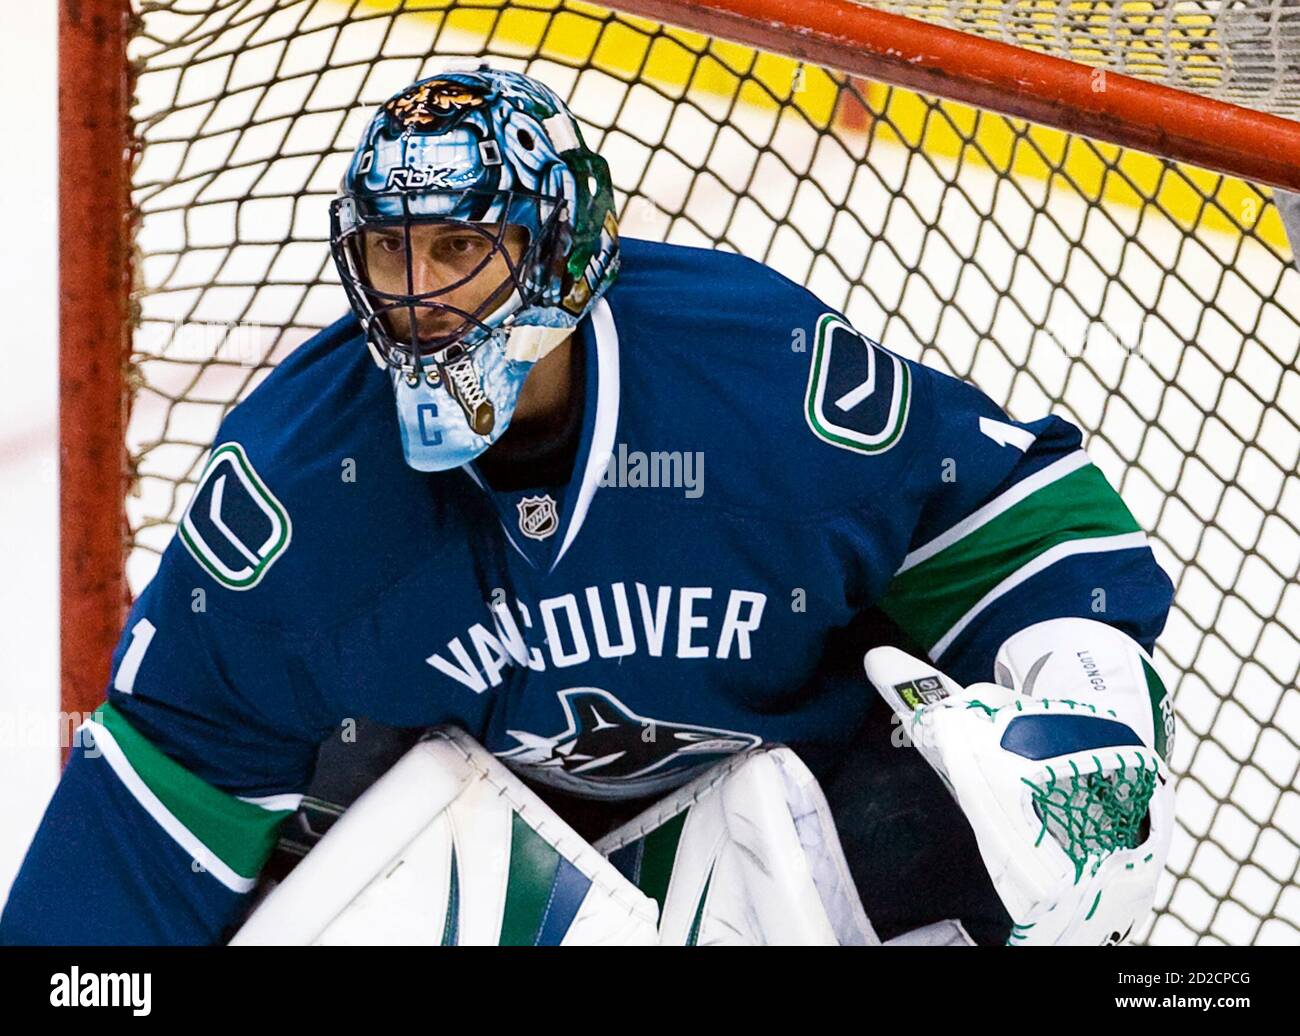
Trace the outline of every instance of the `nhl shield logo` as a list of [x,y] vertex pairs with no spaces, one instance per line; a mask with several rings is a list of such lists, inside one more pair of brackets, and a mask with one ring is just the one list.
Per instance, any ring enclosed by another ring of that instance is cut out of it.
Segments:
[[519,528],[524,535],[535,540],[544,540],[553,534],[558,526],[558,512],[556,502],[550,494],[539,496],[525,496],[517,504],[519,515]]

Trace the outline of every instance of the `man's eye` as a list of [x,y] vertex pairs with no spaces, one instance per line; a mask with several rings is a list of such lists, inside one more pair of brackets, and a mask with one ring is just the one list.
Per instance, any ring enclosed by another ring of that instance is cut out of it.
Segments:
[[385,236],[378,238],[378,246],[381,251],[390,254],[396,254],[404,251],[404,243],[401,238],[393,236]]
[[468,255],[480,251],[487,246],[482,236],[470,234],[472,235],[460,235],[447,239],[445,246],[448,251],[458,255]]

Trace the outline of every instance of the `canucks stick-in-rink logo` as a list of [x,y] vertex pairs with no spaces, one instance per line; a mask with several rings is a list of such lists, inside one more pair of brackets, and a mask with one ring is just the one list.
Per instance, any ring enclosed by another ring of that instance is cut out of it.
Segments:
[[179,534],[188,551],[211,576],[229,589],[244,590],[257,586],[270,567],[289,545],[292,529],[288,513],[256,473],[240,443],[228,442],[214,450],[180,525]]
[[494,754],[529,779],[597,798],[629,798],[665,791],[684,783],[689,777],[733,754],[758,746],[763,739],[749,733],[662,721],[636,714],[611,693],[596,687],[575,687],[558,692],[558,698],[567,720],[567,729],[550,737],[512,728],[506,732],[519,743],[518,747]]
[[898,443],[905,427],[910,403],[910,371],[904,362],[866,338],[835,314],[824,314],[818,321],[805,402],[805,418],[814,435],[833,446],[864,453],[881,453]]

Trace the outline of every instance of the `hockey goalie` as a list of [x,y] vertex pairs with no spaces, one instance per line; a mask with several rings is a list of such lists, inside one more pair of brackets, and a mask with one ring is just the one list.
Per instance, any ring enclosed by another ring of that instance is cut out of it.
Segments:
[[[178,531],[124,627],[102,709],[85,726],[0,917],[5,943],[1108,944],[1132,935],[1150,909],[1172,829],[1172,706],[1151,658],[1172,594],[1140,528],[1061,417],[1015,422],[972,385],[889,352],[804,288],[737,254],[619,238],[609,169],[549,87],[519,73],[480,67],[415,82],[373,113],[330,210],[331,252],[352,310],[295,351],[222,424]],[[302,826],[304,796],[342,814],[291,870],[276,847]]]

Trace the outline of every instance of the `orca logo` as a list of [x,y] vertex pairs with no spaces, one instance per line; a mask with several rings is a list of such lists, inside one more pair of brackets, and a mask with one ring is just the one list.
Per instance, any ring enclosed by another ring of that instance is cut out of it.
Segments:
[[595,798],[631,798],[663,791],[680,785],[696,773],[733,754],[761,745],[762,738],[748,733],[657,720],[638,715],[611,693],[596,687],[574,687],[557,693],[568,727],[556,736],[544,736],[513,729],[506,732],[519,743],[515,748],[494,754],[530,779]]
[[259,583],[271,565],[288,548],[293,528],[288,513],[255,472],[242,446],[236,442],[227,442],[213,451],[180,525],[179,534],[190,554],[218,582],[232,590],[248,590]]
[[805,417],[814,435],[833,446],[865,453],[882,453],[898,442],[905,428],[910,404],[911,374],[905,362],[862,336],[839,316],[827,313],[818,322],[805,403]]

